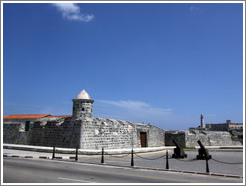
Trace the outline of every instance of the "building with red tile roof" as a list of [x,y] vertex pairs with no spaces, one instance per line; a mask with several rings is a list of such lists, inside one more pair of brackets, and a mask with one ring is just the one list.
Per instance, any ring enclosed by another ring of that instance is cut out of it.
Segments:
[[12,115],[4,116],[3,119],[38,119],[48,117],[52,115],[49,114],[34,114],[30,115]]

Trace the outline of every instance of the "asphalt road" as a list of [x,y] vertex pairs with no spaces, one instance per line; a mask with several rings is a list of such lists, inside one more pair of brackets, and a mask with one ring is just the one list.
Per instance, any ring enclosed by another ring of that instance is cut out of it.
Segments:
[[206,175],[200,175],[184,173],[179,173],[164,171],[157,171],[144,169],[124,168],[115,166],[101,165],[95,165],[91,164],[65,161],[50,160],[30,159],[19,158],[3,157],[3,183],[237,183],[235,182],[242,183],[243,179],[237,178],[232,178],[216,176]]

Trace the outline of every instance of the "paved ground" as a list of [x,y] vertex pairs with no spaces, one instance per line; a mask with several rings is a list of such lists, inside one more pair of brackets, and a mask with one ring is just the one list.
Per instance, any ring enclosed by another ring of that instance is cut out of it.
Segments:
[[223,177],[219,176],[204,175],[181,173],[165,171],[156,171],[144,169],[136,169],[129,167],[122,167],[103,165],[64,161],[53,160],[29,159],[23,158],[3,157],[3,183],[242,183],[244,179],[240,178]]
[[[243,176],[243,152],[225,151],[227,152],[210,152],[212,159],[208,161],[210,173],[215,173],[227,175],[236,175]],[[206,160],[195,160],[197,153],[197,151],[186,151],[188,157],[185,159],[176,160],[178,159],[169,159],[169,169],[181,171],[186,171],[206,173]],[[134,155],[134,167],[142,167],[160,169],[166,169],[166,158],[164,157],[165,153],[163,150],[162,152],[148,153],[138,153]],[[125,166],[131,166],[131,154],[127,155],[104,155],[104,163],[107,164]],[[35,158],[45,157],[51,159],[52,157],[52,153],[47,153],[28,151],[14,150],[8,149],[4,149],[3,154],[6,156],[11,156],[15,155],[23,157],[26,156],[31,156]],[[82,162],[101,164],[101,155],[78,155],[78,161]],[[62,161],[75,161],[69,158],[76,156],[73,154],[56,154],[56,157],[62,157]],[[172,153],[169,153],[170,156]],[[154,159],[156,160],[149,160]]]

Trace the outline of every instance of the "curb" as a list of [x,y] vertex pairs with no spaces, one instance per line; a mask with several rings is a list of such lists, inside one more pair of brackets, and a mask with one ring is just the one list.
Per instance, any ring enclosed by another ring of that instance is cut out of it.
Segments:
[[33,156],[24,156],[24,158],[33,158]]
[[45,156],[39,156],[39,159],[49,159],[49,157]]
[[51,158],[54,159],[66,159],[62,157],[53,157],[55,158]]
[[[205,146],[205,148],[209,150],[214,149],[227,149],[232,150],[237,149],[235,150],[239,149],[243,149],[243,146]],[[195,146],[195,149],[199,149],[201,147],[199,146]]]
[[[9,155],[3,154],[3,157],[7,157],[18,158],[36,158],[33,156],[25,156],[13,155]],[[67,160],[71,159],[75,159],[75,157],[56,157],[52,158],[57,160],[62,159]],[[53,159],[51,158],[48,156],[36,156],[37,158],[42,159]]]
[[12,155],[11,157],[17,158],[21,157],[18,155]]

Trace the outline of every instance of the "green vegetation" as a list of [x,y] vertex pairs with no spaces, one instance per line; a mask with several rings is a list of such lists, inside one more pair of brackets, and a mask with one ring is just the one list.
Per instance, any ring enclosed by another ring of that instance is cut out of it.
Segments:
[[193,147],[185,147],[184,150],[195,150],[197,148]]

